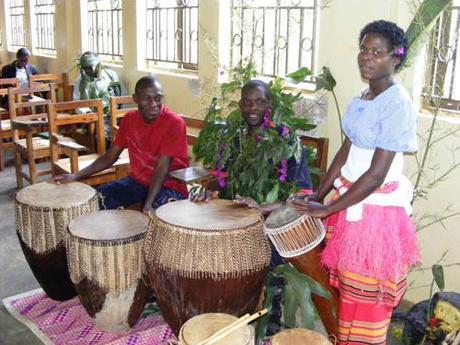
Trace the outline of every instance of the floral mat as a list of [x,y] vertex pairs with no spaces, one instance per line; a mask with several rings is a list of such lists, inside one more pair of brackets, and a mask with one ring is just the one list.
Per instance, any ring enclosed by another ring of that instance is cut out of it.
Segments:
[[110,333],[100,329],[94,324],[80,303],[78,297],[62,302],[51,300],[42,289],[38,289],[4,299],[3,302],[7,310],[17,319],[28,327],[44,344],[73,345],[93,345],[110,344],[141,345],[145,344],[154,345],[167,345],[169,340],[177,340],[169,327],[160,315],[150,315],[140,319],[130,331],[123,333]]

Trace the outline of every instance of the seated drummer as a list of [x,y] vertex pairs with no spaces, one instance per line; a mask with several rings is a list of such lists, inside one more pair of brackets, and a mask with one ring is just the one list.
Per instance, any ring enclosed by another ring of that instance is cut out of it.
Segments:
[[[265,114],[268,114],[267,110],[270,106],[272,95],[268,84],[260,80],[251,80],[244,85],[241,91],[241,98],[239,102],[239,106],[241,113],[245,120],[247,125],[246,135],[255,136],[259,127],[263,126]],[[301,156],[298,162],[293,156],[287,160],[286,181],[296,181],[296,186],[301,190],[311,190],[312,184],[306,157],[303,149]],[[279,202],[259,205],[255,200],[247,196],[247,191],[243,190],[236,190],[237,195],[235,202],[249,207],[258,209],[265,216],[282,206],[284,202]],[[218,191],[200,189],[198,192],[191,195],[190,199],[196,202],[209,200],[218,197]],[[226,162],[226,166],[232,163],[232,158]],[[240,152],[235,148],[235,156]]]
[[186,185],[168,177],[168,172],[187,167],[189,163],[187,149],[186,126],[184,120],[162,103],[164,96],[160,82],[152,76],[147,76],[140,79],[136,84],[133,99],[138,106],[138,110],[130,111],[123,117],[119,130],[111,147],[101,156],[89,166],[75,174],[66,174],[53,177],[52,182],[68,182],[81,180],[111,167],[117,160],[124,149],[128,149],[131,170],[129,176],[98,187],[98,191],[103,195],[103,206],[107,209],[115,209],[143,202],[143,210],[147,213],[171,200],[186,199],[188,195]]

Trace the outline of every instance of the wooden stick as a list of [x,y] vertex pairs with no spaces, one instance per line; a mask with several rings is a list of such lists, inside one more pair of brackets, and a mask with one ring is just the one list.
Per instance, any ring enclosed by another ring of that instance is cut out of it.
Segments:
[[221,329],[212,335],[196,344],[197,345],[205,345],[206,342],[213,337],[214,337],[221,334],[223,332],[230,327],[231,327],[237,324],[250,317],[250,314],[245,314],[230,324]]
[[267,309],[263,309],[258,312],[253,314],[250,316],[247,314],[229,325],[220,330],[208,338],[196,345],[210,345],[214,344],[218,341],[225,337],[240,327],[248,324],[258,318],[266,314],[268,311]]

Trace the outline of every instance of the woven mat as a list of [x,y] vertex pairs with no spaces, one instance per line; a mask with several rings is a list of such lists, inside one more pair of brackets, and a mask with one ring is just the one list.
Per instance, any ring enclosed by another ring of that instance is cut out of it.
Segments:
[[108,333],[95,326],[76,297],[68,301],[60,302],[48,298],[41,288],[4,299],[3,302],[7,310],[17,319],[28,327],[44,344],[73,345],[92,345],[111,344],[142,345],[146,344],[153,345],[166,345],[169,339],[176,339],[171,330],[162,317],[158,315],[141,318],[136,325],[128,333]]

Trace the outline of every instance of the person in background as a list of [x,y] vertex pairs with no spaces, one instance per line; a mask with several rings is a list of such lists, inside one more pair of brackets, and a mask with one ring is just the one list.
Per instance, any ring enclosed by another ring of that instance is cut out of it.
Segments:
[[[408,93],[394,81],[394,75],[406,60],[408,46],[404,31],[395,24],[384,20],[379,20],[366,25],[361,31],[359,38],[359,52],[357,58],[361,78],[368,82],[368,88],[350,102],[343,119],[343,129],[347,137],[333,160],[324,179],[315,193],[305,198],[292,198],[287,202],[300,212],[319,218],[325,218],[328,231],[326,246],[322,254],[322,262],[329,270],[331,284],[339,290],[340,300],[338,319],[338,344],[385,344],[393,308],[398,305],[407,288],[407,276],[409,268],[418,263],[420,258],[414,225],[411,218],[413,191],[410,181],[403,175],[403,153],[416,151],[416,114]],[[318,203],[335,187],[335,198],[324,204]]]
[[[105,131],[106,143],[110,146],[110,141],[111,127],[109,115],[109,101],[111,96],[117,96],[126,95],[127,91],[122,84],[117,73],[111,69],[107,69],[101,62],[100,58],[95,52],[87,51],[76,59],[76,66],[80,74],[77,79],[74,86],[73,97],[74,100],[81,100],[101,98],[103,103],[104,113]],[[91,111],[89,109],[80,109],[81,112]]]
[[39,74],[38,70],[34,66],[29,64],[29,60],[31,55],[27,48],[20,48],[16,54],[16,60],[10,64],[3,66],[1,76],[3,78],[15,78],[19,79],[21,89],[22,88],[26,88],[29,86],[28,77],[30,75],[34,75]]
[[75,174],[69,174],[54,176],[51,181],[55,183],[77,181],[93,175],[110,167],[117,160],[124,149],[128,149],[131,169],[129,176],[98,187],[98,191],[103,195],[103,205],[107,209],[116,209],[122,207],[126,207],[142,202],[144,212],[147,213],[170,201],[187,198],[188,194],[186,185],[167,176],[170,171],[185,168],[189,165],[188,159],[186,129],[184,120],[162,103],[164,96],[160,82],[152,76],[147,76],[140,79],[136,84],[133,98],[139,109],[128,112],[123,118],[114,141],[108,151],[87,167]]
[[[29,64],[29,59],[31,55],[27,48],[20,48],[16,54],[16,60],[11,63],[7,65],[3,66],[1,73],[1,78],[18,78],[19,82],[21,88],[29,88],[29,81],[28,79],[29,75],[34,75],[39,74],[37,68]],[[1,106],[7,109],[8,105],[8,97],[4,96],[1,100]]]

